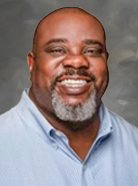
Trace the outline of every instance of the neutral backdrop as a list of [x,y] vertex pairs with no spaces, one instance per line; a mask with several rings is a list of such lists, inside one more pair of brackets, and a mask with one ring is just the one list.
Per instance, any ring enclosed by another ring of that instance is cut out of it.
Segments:
[[27,61],[27,54],[31,49],[34,30],[40,19],[47,14],[57,8],[71,6],[71,7],[76,6],[80,7],[93,14],[102,22],[105,28],[107,36],[107,48],[110,54],[108,65],[109,63],[110,80],[108,88],[102,100],[109,109],[123,117],[134,125],[138,127],[138,0],[61,0],[0,0],[0,114],[8,110],[12,107],[17,104],[20,99],[23,90],[30,86],[29,75],[29,71]]

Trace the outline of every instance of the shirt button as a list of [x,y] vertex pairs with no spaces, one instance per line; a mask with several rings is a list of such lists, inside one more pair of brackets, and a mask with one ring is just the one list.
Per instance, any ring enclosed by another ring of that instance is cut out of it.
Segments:
[[57,136],[61,136],[61,132],[57,130],[56,132],[55,132]]

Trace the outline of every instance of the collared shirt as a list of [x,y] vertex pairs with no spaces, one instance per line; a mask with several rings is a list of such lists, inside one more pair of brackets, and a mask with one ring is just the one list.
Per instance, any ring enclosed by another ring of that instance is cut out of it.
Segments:
[[18,105],[11,109],[11,110],[0,116],[0,186],[138,186],[138,129],[131,125],[115,114],[107,110],[103,104],[101,104],[100,111],[100,126],[98,134],[84,161],[81,160],[69,145],[67,137],[62,132],[55,129],[48,122],[39,111],[35,105],[30,99],[24,90],[21,100]]

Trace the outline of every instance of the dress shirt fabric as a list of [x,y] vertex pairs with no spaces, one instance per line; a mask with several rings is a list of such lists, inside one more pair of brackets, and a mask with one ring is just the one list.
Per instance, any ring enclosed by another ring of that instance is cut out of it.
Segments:
[[21,100],[14,108],[0,116],[0,186],[138,186],[138,129],[107,109],[102,103],[100,107],[100,127],[96,138],[86,157],[85,161],[82,161],[73,150],[69,146],[67,137],[62,132],[55,129],[48,122],[39,111],[35,105],[30,99],[26,91],[24,91]]

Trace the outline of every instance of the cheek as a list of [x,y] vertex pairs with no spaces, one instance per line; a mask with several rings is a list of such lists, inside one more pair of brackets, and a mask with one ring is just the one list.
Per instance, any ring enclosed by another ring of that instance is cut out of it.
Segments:
[[107,84],[108,82],[108,68],[106,64],[104,63],[101,64],[96,66],[95,65],[95,69],[94,73],[97,79],[96,82],[96,86],[98,89],[102,89],[100,88],[104,85],[102,84]]
[[41,66],[37,65],[33,70],[31,75],[32,85],[37,88],[41,88],[47,86],[48,86],[49,74],[49,72],[48,72],[43,68]]
[[47,63],[46,65],[46,62],[42,63],[42,62],[38,64],[40,65],[37,65],[33,73],[33,78],[31,79],[33,79],[32,83],[36,85],[36,86],[40,88],[44,88],[51,89],[51,86],[59,74],[60,73],[60,69],[57,66],[53,65],[51,64],[53,63]]

